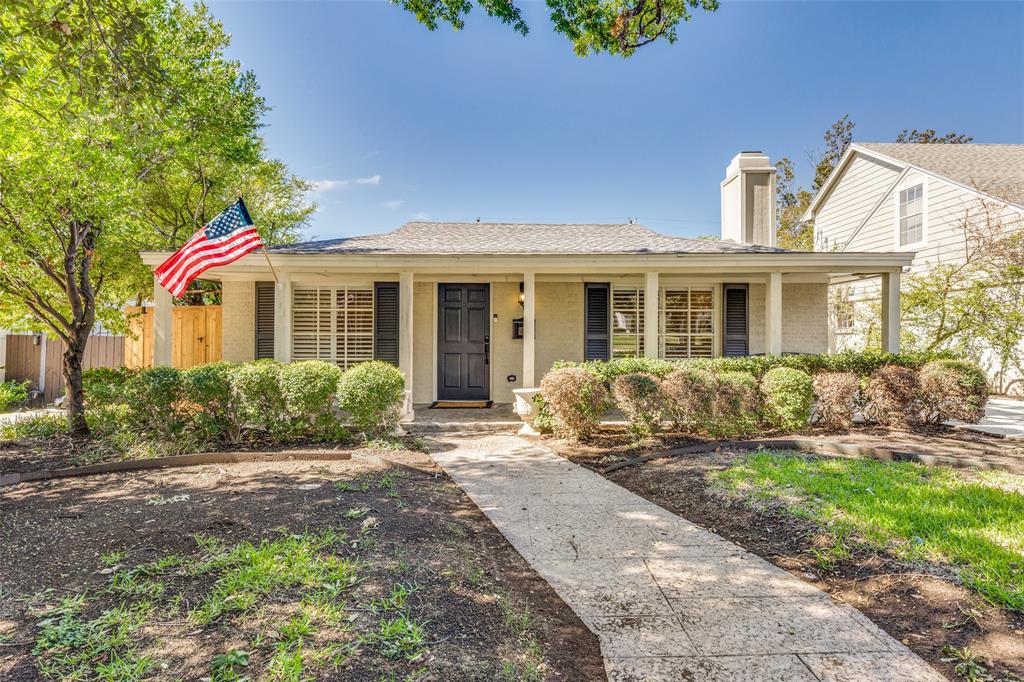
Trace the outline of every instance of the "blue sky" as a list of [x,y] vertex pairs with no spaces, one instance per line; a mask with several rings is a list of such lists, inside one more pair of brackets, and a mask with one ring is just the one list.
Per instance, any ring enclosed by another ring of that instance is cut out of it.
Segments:
[[234,37],[230,53],[255,72],[271,107],[265,134],[272,154],[286,161],[297,174],[319,183],[318,210],[305,237],[322,238],[386,231],[413,219],[569,222],[617,222],[633,216],[657,231],[683,235],[718,233],[719,185],[728,162],[737,151],[759,149],[773,157],[791,156],[806,183],[811,173],[808,154],[822,147],[821,135],[844,112],[856,122],[855,139],[888,142],[903,128],[933,128],[975,135],[975,141],[1024,143],[1024,3],[940,2],[724,2],[716,14],[699,13],[679,30],[678,43],[646,46],[628,60],[607,56],[575,57],[568,41],[552,31],[543,2],[521,2],[532,31],[525,38],[475,9],[462,33],[443,27],[430,33],[409,14],[385,2],[211,2],[211,9]]

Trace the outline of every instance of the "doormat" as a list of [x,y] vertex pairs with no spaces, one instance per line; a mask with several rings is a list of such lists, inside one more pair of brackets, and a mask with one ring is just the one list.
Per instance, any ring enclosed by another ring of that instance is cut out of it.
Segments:
[[430,409],[451,409],[474,408],[488,408],[492,407],[492,401],[436,401],[430,405]]

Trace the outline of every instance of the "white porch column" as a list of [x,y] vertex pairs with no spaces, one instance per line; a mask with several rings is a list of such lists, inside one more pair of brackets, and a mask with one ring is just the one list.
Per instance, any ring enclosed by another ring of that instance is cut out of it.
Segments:
[[659,274],[655,272],[647,272],[645,279],[644,320],[643,330],[644,338],[644,356],[650,358],[659,358],[659,320],[658,316],[659,302]]
[[882,274],[881,311],[881,322],[882,350],[887,352],[898,353],[900,349],[900,271]]
[[284,272],[278,272],[278,281],[275,287],[274,310],[274,359],[280,362],[291,362],[291,331],[292,285],[290,273]]
[[414,417],[412,402],[413,388],[413,341],[414,319],[413,315],[414,307],[414,278],[412,272],[400,272],[399,277],[399,368],[405,378],[406,403],[403,412],[403,420],[412,421]]
[[775,271],[769,273],[766,296],[766,330],[765,351],[766,355],[782,355],[782,272]]
[[153,366],[171,366],[173,357],[173,297],[154,277],[153,312],[154,316],[153,323]]
[[532,388],[536,386],[535,379],[535,274],[531,272],[525,272],[523,278],[523,291],[524,299],[523,303],[524,313],[523,336],[523,366],[522,387],[527,388]]

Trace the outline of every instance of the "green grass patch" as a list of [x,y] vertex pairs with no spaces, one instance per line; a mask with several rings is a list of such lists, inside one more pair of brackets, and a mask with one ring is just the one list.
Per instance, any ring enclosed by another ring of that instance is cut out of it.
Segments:
[[752,499],[775,499],[784,501],[790,513],[819,523],[837,539],[837,544],[819,551],[819,563],[826,566],[842,558],[852,535],[873,548],[885,550],[904,560],[926,560],[953,566],[965,584],[995,604],[1016,611],[1024,611],[1024,494],[1007,488],[1003,476],[998,483],[983,477],[975,481],[952,469],[915,464],[846,459],[813,459],[785,453],[762,451],[745,458],[714,476],[724,488]]

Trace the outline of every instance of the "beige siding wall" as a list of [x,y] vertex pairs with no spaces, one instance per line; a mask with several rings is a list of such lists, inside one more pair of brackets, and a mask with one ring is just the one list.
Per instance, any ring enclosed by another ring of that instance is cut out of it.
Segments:
[[[828,285],[824,283],[784,283],[782,289],[782,349],[784,353],[823,353],[828,351]],[[766,286],[762,284],[751,284],[749,292],[749,349],[751,354],[760,354],[765,352]]]
[[[491,399],[498,403],[509,403],[514,401],[513,389],[522,386],[522,368],[523,340],[513,339],[512,320],[523,315],[523,308],[518,304],[519,290],[519,282],[492,282],[491,287],[491,316],[497,315],[497,323],[492,323],[491,334]],[[516,380],[513,384],[506,380],[508,375],[516,375]]]
[[828,251],[847,242],[860,223],[882,197],[898,175],[899,170],[858,154],[852,160],[817,212],[815,223],[816,249]]
[[554,362],[560,360],[583,361],[584,331],[584,284],[579,282],[543,282],[537,284],[536,379],[538,384],[544,374],[548,372]]
[[255,358],[255,283],[251,281],[225,281],[222,285],[222,360],[234,362],[248,362]]

